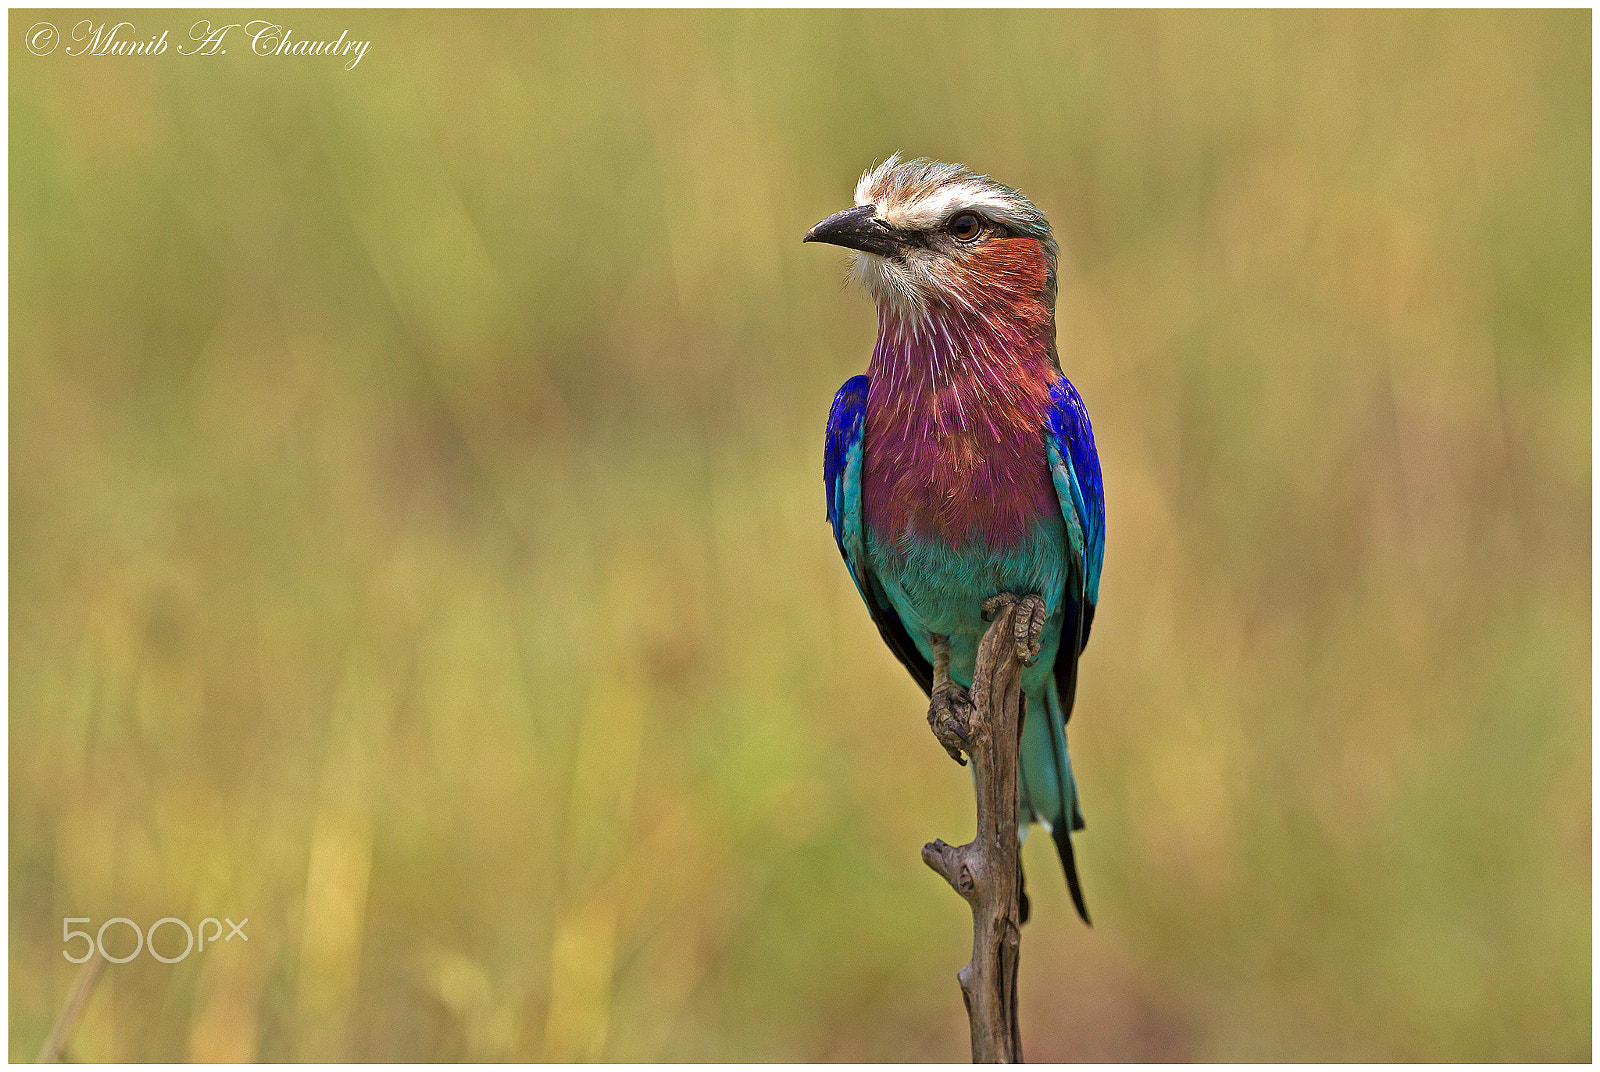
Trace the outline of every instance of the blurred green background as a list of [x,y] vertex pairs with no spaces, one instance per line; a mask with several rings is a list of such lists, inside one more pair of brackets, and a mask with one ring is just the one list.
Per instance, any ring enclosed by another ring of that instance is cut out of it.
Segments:
[[1590,1059],[1591,23],[1590,13],[298,12],[274,17],[301,39],[370,39],[354,71],[326,58],[177,55],[192,23],[263,15],[113,11],[171,46],[163,57],[31,56],[26,28],[103,18],[96,12],[10,14],[10,1056],[32,1058],[72,983],[61,919],[248,917],[247,936],[167,966],[146,955],[107,971],[70,1046],[76,1059],[965,1060],[967,1028],[954,975],[971,951],[968,910],[917,858],[924,840],[971,836],[971,782],[927,733],[922,696],[876,637],[824,524],[820,439],[833,391],[866,363],[876,325],[867,297],[842,287],[844,254],[799,243],[808,225],[847,205],[858,173],[893,150],[964,162],[1024,190],[1049,214],[1063,245],[1059,348],[1094,417],[1109,500],[1107,567],[1072,734],[1089,826],[1077,843],[1096,928],[1077,923],[1046,840],[1025,845],[1036,909],[1022,948],[1022,1023],[1029,1059]]

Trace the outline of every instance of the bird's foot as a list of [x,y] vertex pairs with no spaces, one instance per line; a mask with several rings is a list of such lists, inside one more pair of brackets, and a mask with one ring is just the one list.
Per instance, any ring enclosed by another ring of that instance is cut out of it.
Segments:
[[1020,598],[1010,593],[1000,593],[986,600],[982,606],[982,619],[991,622],[1003,607],[1015,604],[1016,608],[1014,618],[1016,658],[1025,666],[1033,666],[1037,660],[1040,648],[1039,640],[1047,618],[1046,607],[1041,597],[1031,594]]
[[928,716],[929,725],[939,742],[958,764],[965,765],[966,761],[962,753],[970,744],[975,706],[966,689],[948,680],[936,685],[931,695]]

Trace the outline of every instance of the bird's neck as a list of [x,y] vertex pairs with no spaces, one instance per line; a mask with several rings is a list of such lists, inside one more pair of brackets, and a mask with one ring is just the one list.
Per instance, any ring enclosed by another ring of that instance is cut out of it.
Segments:
[[933,305],[910,316],[891,306],[880,306],[880,333],[869,367],[866,467],[863,490],[868,524],[884,534],[906,534],[959,546],[977,538],[993,549],[1019,545],[1028,538],[1035,522],[1056,509],[1044,455],[1042,429],[1051,387],[1059,374],[1055,358],[1053,310],[1041,294],[1038,298]]
[[889,305],[879,307],[879,334],[868,369],[879,405],[892,407],[901,417],[943,431],[980,431],[1043,386],[1045,396],[1056,371],[1053,312],[1045,303],[1019,301],[1002,306],[972,307],[938,303],[910,312]]
[[924,422],[934,429],[982,433],[991,419],[1035,415],[1021,412],[1046,401],[1050,384],[1059,373],[1054,346],[1054,261],[1047,247],[1035,238],[1013,236],[990,241],[943,272],[940,288],[909,304],[879,300],[880,332],[869,370],[880,405],[892,402],[906,420]]

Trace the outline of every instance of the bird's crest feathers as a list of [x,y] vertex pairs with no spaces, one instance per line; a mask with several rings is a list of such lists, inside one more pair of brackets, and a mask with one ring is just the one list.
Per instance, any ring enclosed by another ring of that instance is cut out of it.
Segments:
[[863,174],[855,190],[856,205],[874,205],[880,219],[899,230],[920,231],[941,225],[960,210],[972,210],[1021,234],[1044,240],[1050,239],[1050,229],[1044,214],[1021,193],[986,176],[976,174],[961,165],[938,162],[923,158],[902,161],[898,152]]

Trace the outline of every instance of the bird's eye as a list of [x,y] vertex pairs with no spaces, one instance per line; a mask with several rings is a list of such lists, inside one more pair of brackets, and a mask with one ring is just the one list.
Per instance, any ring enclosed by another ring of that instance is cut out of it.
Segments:
[[950,223],[948,229],[952,236],[963,242],[970,242],[979,236],[983,229],[981,220],[974,214],[969,212],[957,215]]

